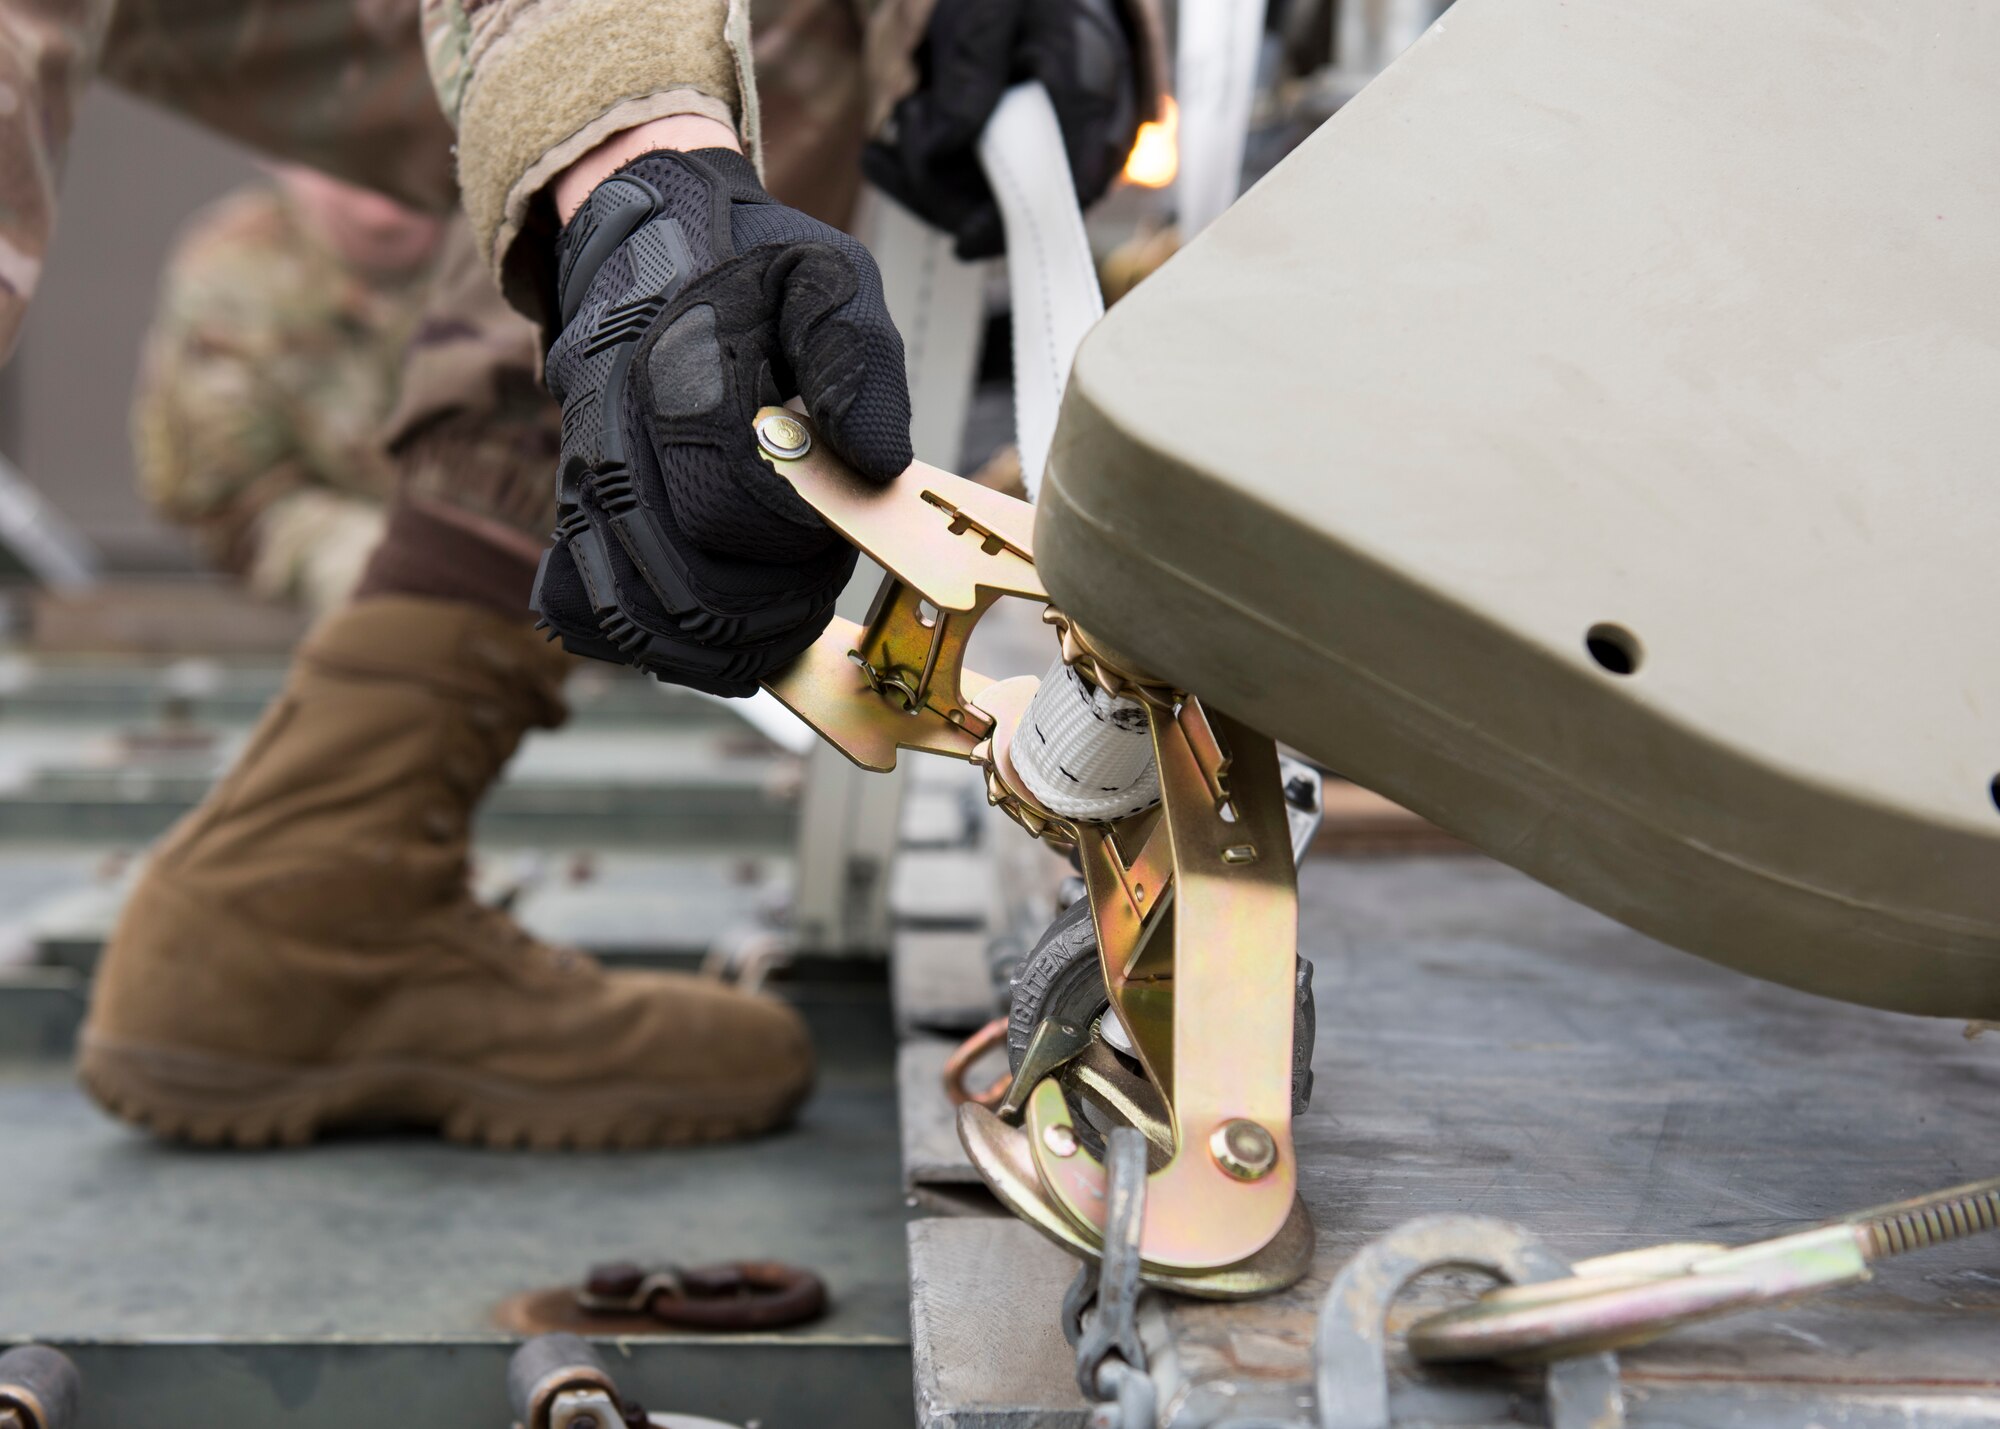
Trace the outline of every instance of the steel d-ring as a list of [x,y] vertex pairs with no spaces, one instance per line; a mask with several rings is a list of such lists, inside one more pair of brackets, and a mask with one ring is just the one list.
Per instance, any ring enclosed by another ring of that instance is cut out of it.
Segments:
[[[1413,1219],[1364,1247],[1338,1273],[1324,1300],[1315,1337],[1315,1381],[1320,1429],[1390,1429],[1386,1315],[1393,1300],[1412,1281],[1429,1270],[1451,1267],[1480,1270],[1516,1285],[1558,1279],[1570,1274],[1570,1263],[1513,1223],[1485,1217],[1442,1215]],[[1616,1356],[1607,1351],[1550,1363],[1546,1381],[1552,1429],[1621,1429],[1624,1413]]]

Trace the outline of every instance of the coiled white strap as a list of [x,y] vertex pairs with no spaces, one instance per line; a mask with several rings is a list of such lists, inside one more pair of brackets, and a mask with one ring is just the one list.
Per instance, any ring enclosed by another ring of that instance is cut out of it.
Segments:
[[1159,801],[1159,786],[1147,711],[1138,701],[1109,695],[1058,659],[1045,675],[1012,740],[1012,760],[1017,773],[1038,802],[1057,815],[1094,822],[1113,821],[1139,812]]

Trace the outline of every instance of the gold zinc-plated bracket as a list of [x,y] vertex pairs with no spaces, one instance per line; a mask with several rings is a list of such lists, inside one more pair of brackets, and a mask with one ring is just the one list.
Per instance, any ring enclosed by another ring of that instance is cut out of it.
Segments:
[[989,798],[1039,838],[1079,850],[1110,1000],[1164,1108],[1088,1056],[1089,1038],[1071,1033],[1062,1052],[1038,1060],[1033,1049],[1000,1113],[972,1103],[959,1108],[959,1136],[976,1168],[1003,1203],[1051,1239],[1087,1259],[1100,1255],[1107,1186],[1105,1166],[1079,1135],[1066,1085],[1145,1131],[1154,1146],[1141,1242],[1143,1280],[1192,1295],[1229,1300],[1268,1293],[1294,1282],[1310,1263],[1315,1235],[1298,1195],[1291,1131],[1291,1063],[1297,923],[1296,876],[1274,742],[1159,681],[1121,668],[1064,614],[1049,610],[1065,659],[1101,687],[1145,704],[1160,778],[1161,804],[1113,825],[1069,821],[1041,806],[1014,771],[1011,744],[1039,684],[1031,675],[995,682],[962,667],[975,621],[1003,595],[1048,601],[1032,561],[1032,506],[918,462],[887,488],[867,483],[815,440],[808,422],[785,408],[764,408],[755,421],[763,455],[830,524],[889,574],[864,625],[837,620],[814,646],[766,687],[862,768],[891,770],[902,747],[967,759],[986,769]]
[[864,624],[837,619],[806,653],[766,685],[775,696],[859,766],[882,773],[894,768],[899,747],[968,759],[993,730],[993,717],[977,702],[992,681],[963,668],[966,645],[979,618],[1004,595],[1047,601],[1032,558],[1033,508],[1026,503],[919,462],[886,488],[864,480],[816,439],[807,420],[785,408],[764,408],[754,421],[764,457],[835,530],[889,572]]
[[[1082,825],[1078,846],[1091,903],[1106,987],[1141,1064],[1165,1097],[1174,1153],[1149,1176],[1141,1276],[1153,1284],[1208,1298],[1241,1298],[1270,1292],[1296,1280],[1310,1261],[1314,1234],[1298,1197],[1291,1135],[1292,994],[1297,922],[1295,873],[1273,742],[1184,697],[1148,703],[1163,798],[1159,808],[1115,825]],[[1101,1239],[1106,1192],[1105,1168],[1082,1142],[1060,1077],[1015,1090],[999,1113],[972,1104],[959,1109],[960,1135],[975,1166],[1010,1209],[1075,1252],[1091,1254]]]

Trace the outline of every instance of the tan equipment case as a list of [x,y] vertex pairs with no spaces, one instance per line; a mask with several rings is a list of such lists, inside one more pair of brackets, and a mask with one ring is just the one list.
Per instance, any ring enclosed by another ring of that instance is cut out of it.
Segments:
[[2000,9],[1942,0],[1869,7],[1726,0],[1462,0],[1417,46],[1097,327],[1081,350],[1063,412],[1034,539],[1049,591],[1105,645],[1580,900],[1664,940],[1749,972],[1831,996],[1921,1013],[2000,1018],[2000,164]]

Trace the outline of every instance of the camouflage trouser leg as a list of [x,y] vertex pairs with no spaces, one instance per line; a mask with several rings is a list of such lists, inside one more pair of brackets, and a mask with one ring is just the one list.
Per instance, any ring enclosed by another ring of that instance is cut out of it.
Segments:
[[111,9],[111,0],[0,0],[0,360],[10,353],[41,272],[54,222],[57,182],[81,92],[88,80]]
[[505,303],[477,248],[471,224],[461,215],[450,225],[422,317],[404,357],[398,403],[385,425],[383,439],[397,473],[398,490],[383,538],[361,579],[357,595],[399,594],[472,601],[512,613],[525,613],[535,561],[553,522],[553,483],[561,414],[539,380],[539,330]]
[[[478,254],[469,226],[461,220],[454,227],[426,311],[406,357],[400,402],[385,436],[400,469],[400,498],[361,588],[363,594],[397,593],[472,600],[510,610],[525,610],[536,557],[552,528],[560,414],[539,383],[540,334],[504,303]],[[755,49],[763,109],[767,184],[775,196],[837,225],[848,221],[858,189],[865,100],[858,28],[851,0],[756,0]]]
[[461,216],[450,225],[425,309],[405,355],[398,402],[386,425],[385,442],[398,467],[400,494],[409,499],[452,506],[542,542],[553,523],[553,481],[561,415],[540,381],[540,338],[537,328],[505,303],[477,249],[471,225]]

